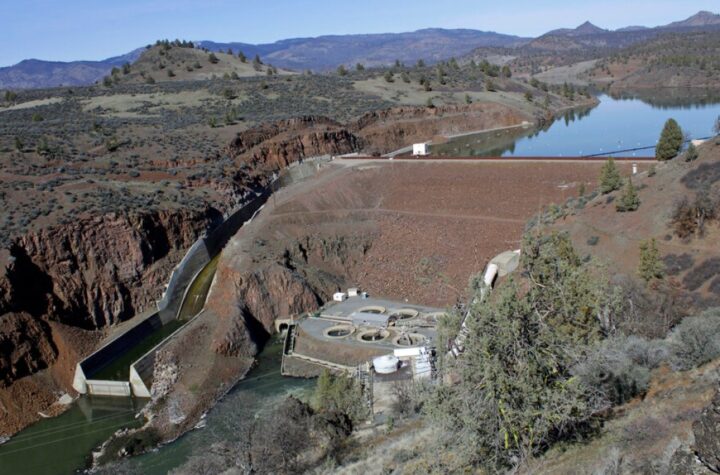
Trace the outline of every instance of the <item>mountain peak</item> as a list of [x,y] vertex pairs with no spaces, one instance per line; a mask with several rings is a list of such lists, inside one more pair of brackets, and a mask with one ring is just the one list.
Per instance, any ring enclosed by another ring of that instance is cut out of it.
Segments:
[[682,21],[674,22],[666,26],[668,27],[694,27],[714,25],[720,25],[720,15],[709,11],[701,11]]
[[574,30],[577,33],[588,34],[604,32],[607,31],[595,25],[589,21],[586,21]]

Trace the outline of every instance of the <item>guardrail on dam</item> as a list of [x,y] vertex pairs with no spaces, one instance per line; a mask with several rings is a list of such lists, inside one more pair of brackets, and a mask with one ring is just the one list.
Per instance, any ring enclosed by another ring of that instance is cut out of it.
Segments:
[[[158,350],[185,327],[186,321],[147,352],[129,365],[128,374],[122,376],[122,380],[110,380],[106,378],[93,379],[119,360],[126,353],[140,344],[150,335],[161,330],[169,323],[176,321],[189,287],[214,256],[220,252],[230,239],[267,201],[272,194],[280,188],[313,175],[317,172],[316,160],[327,160],[325,156],[307,160],[303,163],[295,163],[284,170],[280,176],[248,202],[230,214],[223,222],[193,244],[173,272],[163,296],[157,303],[157,308],[146,313],[137,324],[107,343],[76,365],[73,387],[78,393],[96,395],[150,397],[150,388],[152,384],[155,356]],[[189,321],[196,316],[192,315]]]

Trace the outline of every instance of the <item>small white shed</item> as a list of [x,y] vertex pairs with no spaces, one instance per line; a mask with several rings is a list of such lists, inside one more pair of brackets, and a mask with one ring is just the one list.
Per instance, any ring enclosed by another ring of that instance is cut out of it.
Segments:
[[413,156],[424,156],[429,154],[428,148],[428,144],[426,143],[415,143],[417,144],[413,144]]
[[348,292],[348,297],[357,297],[359,294],[360,293],[359,288],[355,287],[351,288],[349,288],[347,294]]
[[337,302],[342,302],[346,300],[347,298],[347,294],[343,292],[335,292],[333,296],[333,300]]

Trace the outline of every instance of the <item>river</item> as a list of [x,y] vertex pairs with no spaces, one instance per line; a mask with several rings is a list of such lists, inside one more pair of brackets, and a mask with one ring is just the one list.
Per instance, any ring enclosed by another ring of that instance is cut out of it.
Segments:
[[[695,92],[693,99],[684,101],[681,93],[665,91],[659,96],[626,96],[618,99],[602,94],[599,106],[587,110],[570,112],[543,129],[518,129],[459,137],[432,148],[433,153],[450,155],[521,156],[578,156],[656,144],[663,123],[672,116],[693,137],[703,137],[711,134],[713,124],[720,114],[720,101],[714,96]],[[21,432],[0,448],[0,473],[19,473],[31,475],[69,474],[85,466],[91,451],[117,429],[140,424],[134,416],[145,402],[137,399],[84,397],[75,402],[68,411],[55,418],[43,420]],[[260,411],[269,410],[290,393],[304,398],[312,386],[312,381],[281,377],[280,372],[281,343],[273,340],[260,355],[258,364],[244,381],[240,382],[209,414],[204,428],[193,431],[174,442],[145,455],[116,463],[111,469],[124,473],[162,474],[181,465],[193,454],[205,452],[216,441],[234,437],[227,423],[236,417],[253,417]],[[189,298],[185,314],[193,316],[201,308],[214,272],[214,260],[192,291],[203,296]],[[634,152],[637,156],[653,155],[652,150]]]
[[581,156],[598,154],[609,155],[617,151],[645,147],[649,149],[619,153],[619,155],[645,157],[654,155],[654,149],[665,121],[669,118],[675,118],[691,139],[712,136],[713,125],[720,115],[720,98],[711,92],[702,93],[694,91],[691,99],[684,101],[678,91],[666,91],[673,100],[662,100],[662,96],[648,92],[641,96],[626,95],[615,98],[608,95],[599,96],[600,103],[596,107],[578,111],[568,111],[544,129],[520,128],[461,136],[442,144],[431,146],[431,154],[446,156]]

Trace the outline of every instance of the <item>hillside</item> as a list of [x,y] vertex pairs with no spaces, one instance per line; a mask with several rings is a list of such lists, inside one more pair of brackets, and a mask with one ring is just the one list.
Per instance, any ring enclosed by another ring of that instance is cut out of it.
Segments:
[[40,88],[64,86],[75,86],[91,84],[102,78],[114,67],[120,67],[124,64],[134,61],[140,56],[142,49],[137,49],[127,54],[99,61],[76,61],[68,62],[46,61],[35,59],[29,59],[12,66],[0,67],[0,89],[19,89]]
[[284,40],[272,44],[252,45],[240,43],[219,43],[203,41],[198,44],[213,51],[242,50],[248,57],[258,54],[272,63],[282,67],[299,70],[307,69],[318,70],[335,69],[339,64],[353,65],[359,62],[369,66],[380,66],[389,65],[398,60],[410,64],[422,59],[430,63],[462,55],[478,47],[507,47],[521,44],[528,39],[510,35],[466,29],[447,29],[433,28],[404,33],[369,34],[361,35],[336,35]]
[[169,43],[162,43],[145,50],[136,61],[129,66],[114,69],[103,83],[147,83],[177,81],[201,81],[216,78],[235,79],[248,77],[292,74],[288,71],[276,68],[268,64],[254,63],[252,58],[241,58],[235,55],[222,52],[212,53],[195,47],[183,47]]
[[623,49],[600,61],[584,76],[589,80],[601,85],[611,85],[615,88],[697,87],[716,87],[720,85],[720,31],[707,31],[684,33],[667,33],[645,42]]

